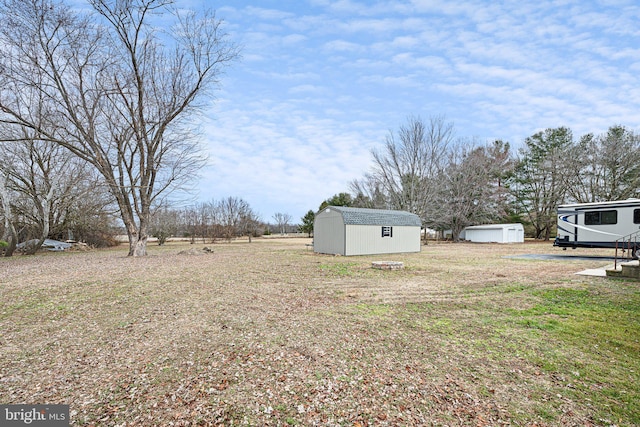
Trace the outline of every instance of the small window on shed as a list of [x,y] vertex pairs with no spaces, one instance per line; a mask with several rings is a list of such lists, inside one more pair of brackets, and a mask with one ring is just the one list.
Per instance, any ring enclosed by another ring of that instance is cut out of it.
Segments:
[[392,231],[393,227],[389,226],[383,226],[382,229],[382,237],[392,237]]
[[640,209],[634,209],[633,218],[634,225],[635,224],[640,224]]

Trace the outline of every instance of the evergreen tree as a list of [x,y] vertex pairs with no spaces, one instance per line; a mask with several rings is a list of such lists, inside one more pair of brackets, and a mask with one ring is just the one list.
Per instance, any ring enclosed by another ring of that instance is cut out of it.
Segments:
[[546,240],[550,238],[552,229],[556,224],[556,207],[564,202],[568,187],[576,172],[573,155],[575,147],[571,130],[565,127],[560,127],[539,132],[525,139],[525,146],[519,150],[519,157],[514,174],[511,179],[510,186],[516,198],[517,205],[534,228],[536,238]]
[[309,234],[308,235],[308,237],[311,237],[314,227],[315,213],[311,210],[310,210],[300,219],[302,220],[302,224],[299,228],[301,232]]

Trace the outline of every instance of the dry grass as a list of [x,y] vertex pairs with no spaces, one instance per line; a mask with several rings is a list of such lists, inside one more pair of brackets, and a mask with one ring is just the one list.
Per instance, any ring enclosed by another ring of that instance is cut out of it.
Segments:
[[[0,403],[70,403],[73,426],[235,425],[450,425],[494,426],[501,425],[640,425],[640,344],[640,291],[637,283],[573,275],[579,270],[601,266],[604,261],[548,261],[505,258],[506,254],[563,253],[546,242],[520,245],[428,244],[419,254],[349,257],[318,256],[305,248],[308,239],[258,239],[251,243],[215,244],[213,254],[178,255],[190,245],[178,244],[149,248],[150,256],[140,259],[127,258],[124,249],[1,259],[2,281],[0,288]],[[386,271],[369,268],[372,260],[403,260],[405,270]],[[596,254],[587,249],[566,254]]]

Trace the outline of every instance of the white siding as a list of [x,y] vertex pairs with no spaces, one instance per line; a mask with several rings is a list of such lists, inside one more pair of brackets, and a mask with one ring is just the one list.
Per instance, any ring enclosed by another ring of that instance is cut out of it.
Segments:
[[496,243],[520,243],[524,242],[524,230],[522,224],[494,224],[490,225],[467,227],[465,230],[464,239],[472,242],[487,243],[491,242]]
[[314,238],[313,242],[314,248],[314,252],[320,253],[345,255],[345,228],[342,216],[338,211],[325,211],[318,214],[314,222]]
[[502,243],[504,241],[503,236],[503,229],[502,228],[498,229],[481,229],[471,230],[467,229],[465,233],[465,239],[474,242],[486,243],[487,242],[498,242]]
[[583,227],[577,230],[578,240],[588,242],[614,241],[627,235],[640,230],[640,225],[634,223],[634,210],[640,208],[638,205],[633,207],[607,208],[601,208],[596,210],[603,211],[617,211],[617,224],[585,225],[585,212],[593,212],[597,209],[584,209],[578,217],[578,224]]
[[392,253],[420,252],[420,227],[397,226],[393,226],[392,233],[392,237],[382,237],[382,226],[376,225],[346,225],[346,244],[345,255],[387,254]]
[[[418,217],[407,212],[390,213],[390,211],[367,209],[328,207],[316,215],[314,223],[314,252],[318,253],[348,255],[360,255],[415,252],[420,252],[420,221]],[[383,227],[392,227],[392,237],[382,237]]]

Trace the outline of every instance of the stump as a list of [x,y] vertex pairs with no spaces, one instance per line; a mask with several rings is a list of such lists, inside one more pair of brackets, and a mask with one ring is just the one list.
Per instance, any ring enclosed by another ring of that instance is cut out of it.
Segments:
[[373,262],[372,263],[372,268],[384,270],[396,270],[403,269],[404,267],[403,262],[393,261],[375,261]]

